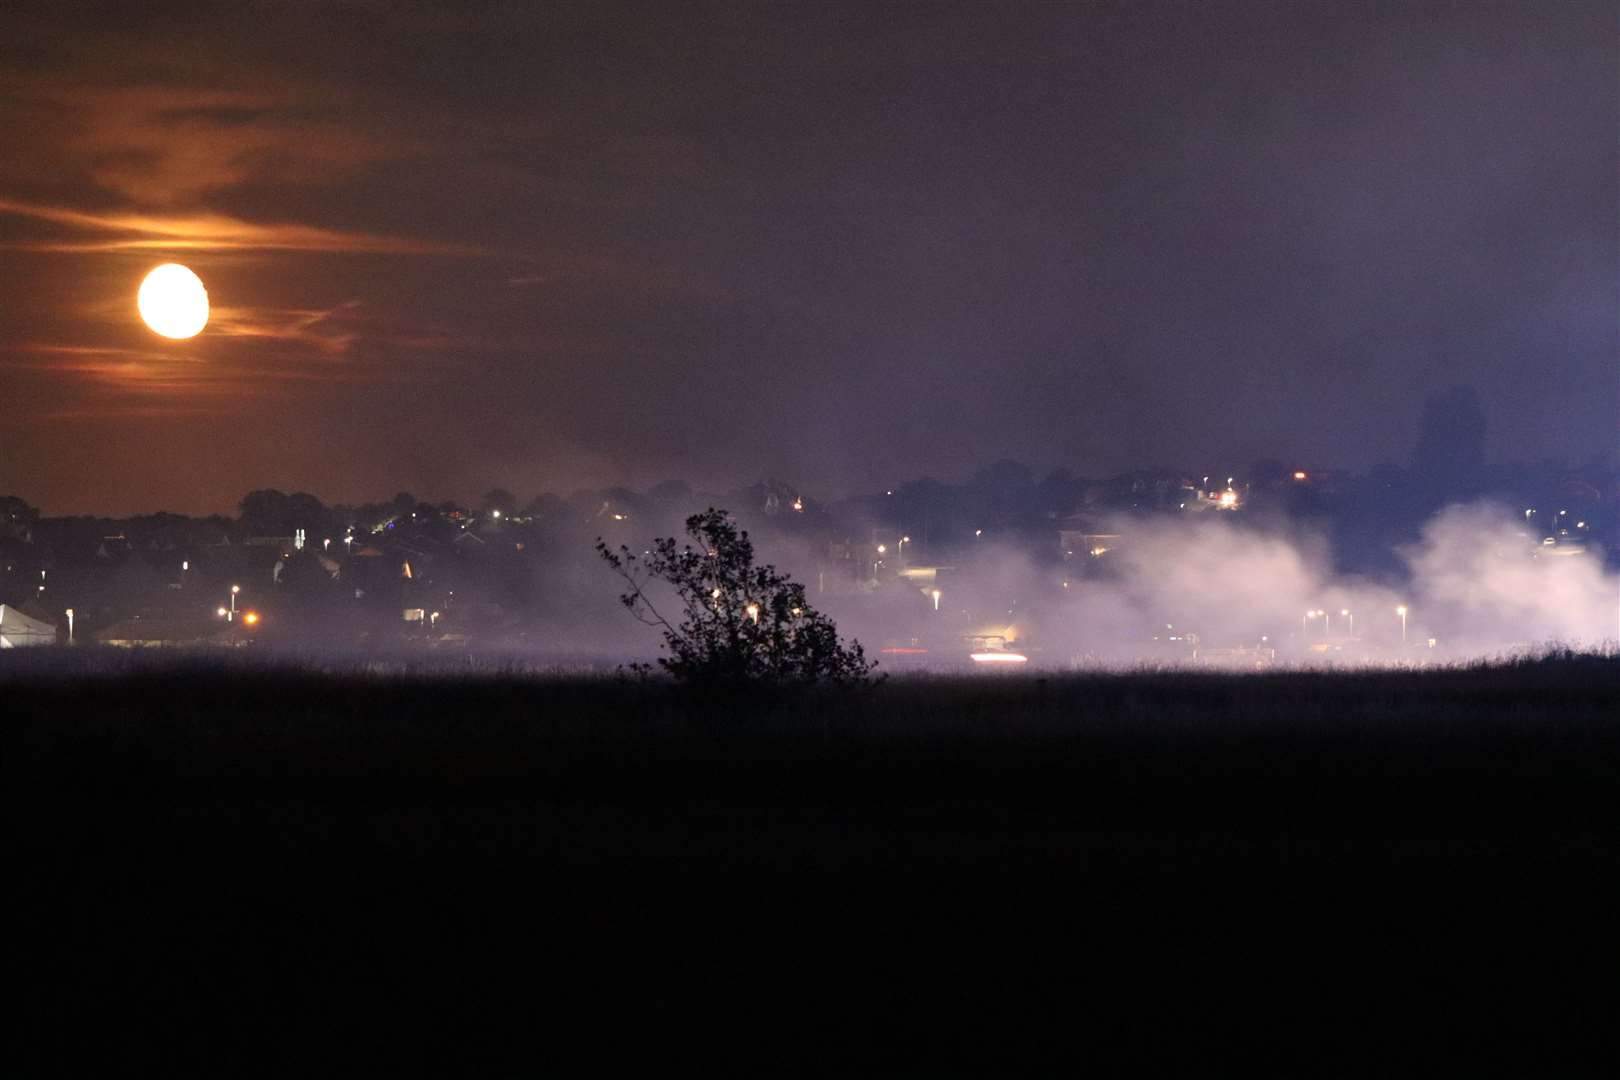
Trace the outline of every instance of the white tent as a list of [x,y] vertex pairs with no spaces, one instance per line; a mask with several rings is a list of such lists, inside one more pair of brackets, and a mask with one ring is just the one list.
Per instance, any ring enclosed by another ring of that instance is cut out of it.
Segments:
[[10,648],[37,645],[54,645],[57,641],[57,631],[55,626],[31,617],[12,606],[0,605],[0,648]]

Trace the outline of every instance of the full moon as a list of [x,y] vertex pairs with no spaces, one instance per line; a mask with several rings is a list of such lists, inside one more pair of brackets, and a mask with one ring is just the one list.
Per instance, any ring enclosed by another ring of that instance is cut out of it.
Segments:
[[157,266],[145,277],[138,291],[137,306],[143,321],[157,334],[173,339],[193,338],[206,326],[209,315],[208,294],[200,278],[184,265],[170,263]]

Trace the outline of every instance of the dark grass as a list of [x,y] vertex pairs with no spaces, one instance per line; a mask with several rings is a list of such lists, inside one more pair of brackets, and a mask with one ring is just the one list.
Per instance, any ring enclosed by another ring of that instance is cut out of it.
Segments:
[[1614,930],[1620,845],[1620,669],[1613,658],[1565,656],[1501,666],[1405,673],[1231,677],[1185,674],[894,680],[867,693],[700,694],[608,676],[540,679],[496,666],[467,675],[310,673],[236,660],[223,667],[142,659],[112,676],[0,668],[12,813],[21,842],[14,928],[22,1004],[13,1075],[569,1075],[699,1067],[707,1073],[1301,1075],[1611,1075],[1620,1061],[1620,959]]

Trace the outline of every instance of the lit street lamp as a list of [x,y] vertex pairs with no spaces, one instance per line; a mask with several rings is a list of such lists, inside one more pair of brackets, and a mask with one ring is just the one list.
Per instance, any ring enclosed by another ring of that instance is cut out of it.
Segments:
[[908,536],[902,536],[898,542],[897,551],[897,558],[901,561],[902,567],[904,564],[904,546],[912,539]]
[[1342,609],[1340,614],[1349,620],[1347,634],[1352,637],[1354,636],[1354,625],[1353,616],[1348,609]]
[[1395,610],[1401,620],[1402,645],[1405,646],[1407,641],[1407,620],[1408,608],[1404,605],[1398,605]]
[[933,603],[933,609],[938,612],[941,596],[941,591],[938,589],[934,589],[931,594]]
[[74,609],[66,608],[65,613],[68,623],[68,632],[69,630],[67,645],[74,645]]
[[240,585],[233,584],[230,588],[230,601],[229,612],[227,616],[228,621],[234,621],[236,609],[236,598],[240,591]]

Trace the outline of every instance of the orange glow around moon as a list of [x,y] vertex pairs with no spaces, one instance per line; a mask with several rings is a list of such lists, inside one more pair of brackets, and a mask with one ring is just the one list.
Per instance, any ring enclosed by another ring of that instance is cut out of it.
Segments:
[[173,339],[193,338],[206,326],[209,314],[208,293],[195,273],[183,265],[170,263],[158,266],[147,275],[139,289],[136,305],[143,320],[155,333]]

